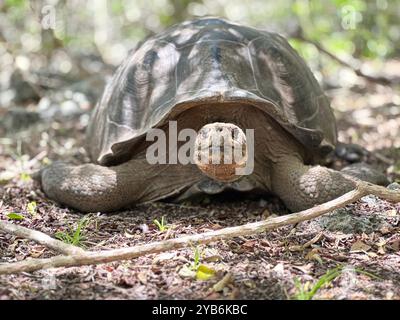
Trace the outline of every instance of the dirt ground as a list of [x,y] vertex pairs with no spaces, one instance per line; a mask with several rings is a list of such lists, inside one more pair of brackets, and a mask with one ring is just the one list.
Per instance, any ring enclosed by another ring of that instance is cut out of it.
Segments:
[[[52,269],[30,273],[0,276],[0,299],[300,299],[303,293],[310,293],[329,270],[340,270],[336,277],[317,289],[312,299],[400,299],[400,204],[392,204],[368,195],[354,204],[317,219],[251,237],[241,237],[196,247],[145,256],[133,260],[90,266]],[[29,175],[48,161],[60,159],[76,162],[88,161],[83,148],[84,134],[87,118],[85,114],[68,121],[40,122],[28,129],[5,135],[0,144],[0,219],[8,220],[10,212],[24,216],[23,220],[11,222],[41,231],[51,236],[76,228],[84,214],[60,206],[47,199]],[[89,219],[82,232],[81,245],[90,250],[125,247],[262,220],[273,214],[288,214],[277,198],[253,199],[236,196],[232,199],[205,199],[202,203],[183,204],[157,203],[137,206],[125,211],[113,214],[94,213],[85,216]],[[385,171],[392,182],[400,179],[400,95],[392,88],[364,83],[353,88],[328,90],[338,122],[340,141],[358,143],[370,151],[363,159]],[[56,255],[41,245],[0,232],[0,263],[18,261],[32,257],[40,258]],[[200,255],[199,262],[215,271],[215,275],[207,280],[197,280],[187,267],[195,264],[195,251]],[[152,221],[164,216],[168,226],[167,231],[161,233]],[[214,285],[228,274],[231,280],[216,291]],[[347,163],[334,157],[329,161],[332,167],[339,168]]]

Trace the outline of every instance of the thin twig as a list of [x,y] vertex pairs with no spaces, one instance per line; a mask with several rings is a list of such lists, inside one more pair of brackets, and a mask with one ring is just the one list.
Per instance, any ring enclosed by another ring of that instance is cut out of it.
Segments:
[[370,155],[374,157],[378,160],[388,165],[393,165],[395,161],[391,159],[388,158],[382,154],[376,151],[373,152],[369,151],[368,151]]
[[300,212],[234,227],[229,227],[214,231],[151,243],[132,247],[100,251],[96,252],[90,251],[85,251],[81,253],[68,256],[62,255],[44,259],[29,259],[18,262],[6,264],[0,264],[0,274],[9,274],[23,272],[30,272],[49,268],[60,267],[68,267],[90,265],[130,259],[149,254],[162,252],[190,246],[194,243],[207,243],[235,237],[252,235],[281,227],[286,225],[293,224],[312,219],[356,201],[365,195],[372,194],[391,202],[400,202],[400,191],[390,190],[383,187],[364,182],[359,182],[356,188],[338,198],[317,206]]
[[391,79],[383,76],[374,76],[366,74],[359,68],[344,60],[338,57],[329,51],[317,42],[310,39],[308,39],[301,35],[296,35],[295,38],[302,41],[312,44],[319,51],[325,54],[338,63],[354,71],[355,74],[366,79],[366,80],[383,85],[392,85],[396,83],[400,82],[400,78],[395,78]]
[[80,254],[84,252],[84,250],[80,248],[63,242],[55,239],[39,231],[34,230],[21,226],[1,220],[0,221],[0,230],[13,235],[23,238],[27,239],[32,240],[45,246],[58,252],[62,253],[66,255],[73,255]]

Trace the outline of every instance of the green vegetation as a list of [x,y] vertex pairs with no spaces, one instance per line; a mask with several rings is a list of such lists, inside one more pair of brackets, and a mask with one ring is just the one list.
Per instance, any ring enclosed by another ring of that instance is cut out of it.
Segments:
[[296,300],[310,300],[314,297],[317,292],[321,287],[329,285],[332,281],[340,275],[342,271],[342,266],[336,268],[328,270],[310,289],[310,283],[302,284],[299,279],[295,279],[295,284],[297,291],[293,298]]
[[31,180],[31,176],[27,173],[23,172],[20,174],[20,177],[21,181],[26,182],[30,181]]
[[79,221],[76,228],[75,229],[71,228],[70,227],[68,231],[61,232],[61,231],[56,233],[55,236],[58,239],[68,244],[69,244],[77,246],[84,247],[83,241],[86,239],[84,235],[84,230],[90,221],[90,219],[85,217],[80,220]]
[[[23,35],[25,40],[21,42],[19,37],[7,37],[8,31],[3,30],[10,49],[17,51],[21,49],[44,54],[61,46],[70,50],[83,49],[94,52],[98,49],[103,57],[110,62],[118,64],[128,50],[134,47],[136,43],[148,35],[156,33],[175,23],[204,16],[217,16],[256,27],[278,31],[292,38],[292,43],[306,59],[319,59],[319,54],[311,44],[296,40],[300,34],[311,40],[319,42],[333,52],[341,56],[352,55],[357,58],[386,59],[398,56],[400,52],[399,26],[400,14],[397,1],[381,0],[337,0],[329,1],[307,0],[286,0],[273,2],[261,0],[244,1],[240,0],[216,0],[212,1],[200,0],[139,0],[135,1],[123,0],[110,0],[106,2],[95,1],[90,5],[84,5],[77,10],[74,2],[53,0],[57,24],[54,30],[43,30],[38,22],[43,14],[42,10],[46,3],[41,1],[15,0],[0,1],[0,16],[5,23]],[[52,41],[50,35],[56,37]]]
[[26,218],[23,215],[15,213],[8,213],[7,215],[8,219],[13,220],[22,220]]
[[168,227],[165,219],[163,215],[160,222],[158,219],[154,219],[153,222],[158,228],[160,232],[164,232],[170,227]]
[[210,279],[215,276],[215,270],[212,268],[208,266],[201,263],[201,257],[203,253],[202,252],[199,248],[198,246],[197,246],[193,248],[193,260],[189,268],[195,275],[196,280],[206,281]]
[[212,267],[202,264],[201,261],[202,252],[197,245],[193,248],[193,260],[190,264],[183,266],[179,273],[181,276],[188,277],[198,280],[202,281],[206,281],[214,277],[216,273],[216,272]]
[[[309,282],[302,284],[299,279],[295,279],[296,292],[293,296],[293,299],[298,300],[312,300],[318,291],[325,286],[327,286],[334,280],[340,276],[345,270],[343,266],[339,266],[328,270],[324,275],[320,277],[318,281],[313,285]],[[357,274],[362,274],[375,279],[379,280],[380,278],[373,274],[358,268],[350,270]]]
[[192,271],[197,271],[200,265],[201,255],[201,251],[200,251],[198,246],[197,246],[193,248],[193,261],[190,267]]

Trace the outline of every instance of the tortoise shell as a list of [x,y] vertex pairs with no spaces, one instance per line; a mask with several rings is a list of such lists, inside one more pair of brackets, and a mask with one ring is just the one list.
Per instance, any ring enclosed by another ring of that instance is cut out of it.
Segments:
[[314,76],[303,60],[282,36],[215,18],[208,18],[178,24],[155,36],[148,38],[136,50],[131,52],[117,70],[94,111],[88,129],[88,151],[93,161],[102,165],[109,165],[115,162],[131,149],[135,142],[151,128],[158,126],[174,111],[205,102],[242,102],[262,109],[275,119],[314,155],[319,157],[332,149],[338,140],[334,116],[327,99]]

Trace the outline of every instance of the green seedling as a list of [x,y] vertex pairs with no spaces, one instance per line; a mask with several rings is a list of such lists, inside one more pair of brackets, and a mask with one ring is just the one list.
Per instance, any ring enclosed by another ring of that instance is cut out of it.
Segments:
[[215,271],[214,269],[203,264],[201,262],[202,251],[200,250],[198,246],[195,246],[193,250],[193,261],[191,265],[190,264],[189,269],[195,272],[196,279],[199,280],[205,281],[215,276]]
[[163,215],[160,222],[158,219],[154,219],[153,222],[158,228],[160,232],[165,232],[168,228],[166,221],[166,220]]
[[203,264],[201,264],[201,259],[202,253],[199,249],[199,247],[195,246],[197,247],[193,247],[193,262],[190,264],[183,267],[182,268],[179,272],[181,276],[193,278],[198,279],[196,280],[206,281],[214,277],[216,273],[216,271],[212,268]]
[[359,274],[362,274],[376,280],[382,280],[382,278],[371,273],[363,270],[359,268],[354,269],[354,271]]
[[196,246],[193,251],[193,261],[190,267],[191,270],[196,271],[197,271],[200,265],[201,257],[201,253],[198,247]]
[[[343,266],[339,266],[329,270],[310,288],[310,283],[308,282],[304,285],[298,280],[300,279],[295,279],[295,285],[298,291],[294,296],[294,299],[299,300],[312,300],[315,295],[319,289],[330,284],[333,280],[340,276],[343,272]],[[382,279],[377,276],[373,274],[363,270],[359,268],[353,269],[354,273],[362,274],[374,279]]]
[[85,240],[85,236],[83,235],[85,227],[87,226],[90,220],[90,219],[85,217],[80,220],[75,230],[71,228],[70,227],[69,231],[57,232],[55,235],[56,238],[68,244],[83,247],[83,241]]
[[298,291],[294,296],[295,301],[296,300],[312,300],[312,299],[321,287],[325,286],[329,284],[342,273],[343,268],[344,267],[340,266],[339,267],[332,269],[328,270],[310,289],[309,286],[309,282],[304,285],[298,280],[300,279],[295,279],[295,284]]

